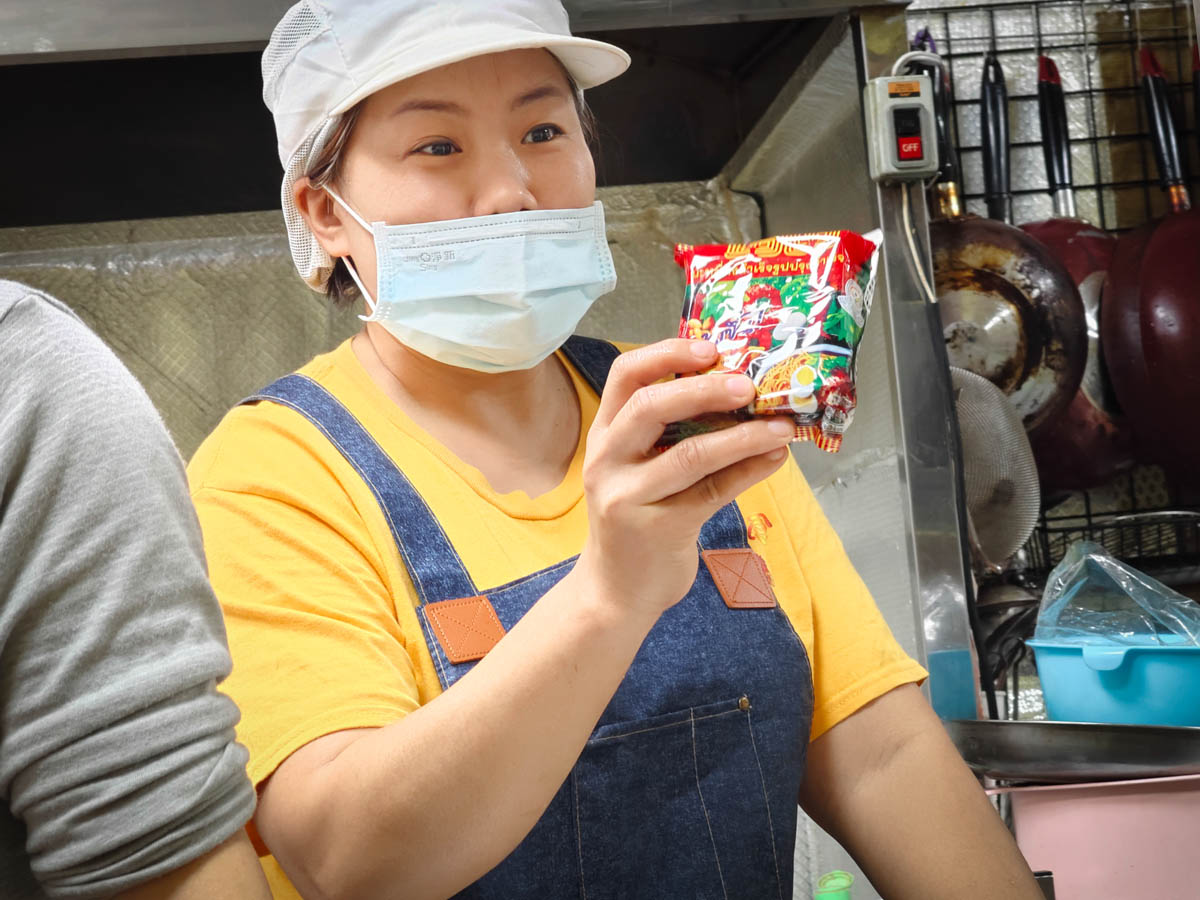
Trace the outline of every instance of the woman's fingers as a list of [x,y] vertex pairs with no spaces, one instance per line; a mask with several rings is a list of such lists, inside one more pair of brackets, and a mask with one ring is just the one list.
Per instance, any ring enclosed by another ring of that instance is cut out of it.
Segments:
[[707,341],[679,339],[670,339],[633,350],[619,356],[613,365],[605,386],[595,421],[604,428],[613,421],[636,391],[670,376],[695,372],[709,367],[716,362],[717,354],[715,345]]
[[[629,488],[645,504],[657,503],[671,497],[689,492],[699,496],[711,494],[713,512],[737,494],[731,494],[719,503],[715,500],[726,496],[726,485],[741,481],[739,464],[781,449],[786,457],[786,446],[794,434],[794,426],[789,416],[776,419],[747,422],[719,431],[687,438],[656,457],[636,465],[630,475],[636,481]],[[752,465],[748,472],[757,471]],[[749,481],[745,488],[756,482]]]
[[785,446],[740,461],[707,476],[684,491],[660,504],[671,509],[672,514],[694,519],[702,523],[746,490],[768,477],[780,468],[786,461],[790,452]]
[[608,427],[606,437],[610,447],[624,459],[636,459],[644,456],[661,436],[667,424],[709,413],[723,413],[746,406],[755,397],[755,387],[746,375],[713,375],[688,377],[641,387],[635,391]]
[[792,418],[758,419],[687,439],[656,456],[648,452],[667,424],[706,413],[726,412],[746,405],[754,397],[754,386],[745,375],[703,375],[667,381],[671,375],[701,372],[716,363],[715,347],[708,343],[672,339],[622,355],[614,365],[588,438],[583,477],[589,509],[590,534],[583,556],[620,603],[653,602],[661,610],[681,599],[696,575],[695,540],[705,520],[726,503],[782,465],[795,430]]

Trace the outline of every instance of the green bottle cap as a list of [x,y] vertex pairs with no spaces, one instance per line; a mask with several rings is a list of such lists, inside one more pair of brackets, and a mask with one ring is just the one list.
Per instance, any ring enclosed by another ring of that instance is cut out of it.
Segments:
[[818,900],[852,900],[850,889],[854,881],[853,875],[844,871],[836,870],[822,876],[818,881],[814,897]]

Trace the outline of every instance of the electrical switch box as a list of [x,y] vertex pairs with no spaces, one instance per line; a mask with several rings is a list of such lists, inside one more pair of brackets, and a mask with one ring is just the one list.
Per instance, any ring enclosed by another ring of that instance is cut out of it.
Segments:
[[866,122],[870,174],[873,180],[883,182],[920,180],[933,176],[938,170],[937,147],[931,81],[925,74],[876,78],[868,82],[864,89],[864,110]]

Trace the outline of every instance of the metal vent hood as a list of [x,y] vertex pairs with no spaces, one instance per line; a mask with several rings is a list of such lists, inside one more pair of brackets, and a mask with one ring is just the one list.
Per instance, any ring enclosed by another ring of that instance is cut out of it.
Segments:
[[[51,4],[41,0],[6,0],[0,7],[0,63],[15,64],[58,61],[259,50],[292,0],[60,0]],[[564,0],[576,32],[758,21],[823,16],[849,9],[850,4],[819,0]],[[904,5],[908,0],[882,0],[893,5]]]

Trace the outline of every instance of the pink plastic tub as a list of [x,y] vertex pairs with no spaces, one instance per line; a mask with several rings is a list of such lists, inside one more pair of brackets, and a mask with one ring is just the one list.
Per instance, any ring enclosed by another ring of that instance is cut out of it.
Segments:
[[995,789],[989,793],[1011,793],[1014,828],[1018,845],[1032,869],[1053,871],[1056,900],[1192,900],[1200,897],[1200,851],[1196,840],[1200,829],[1200,775],[1130,781]]

